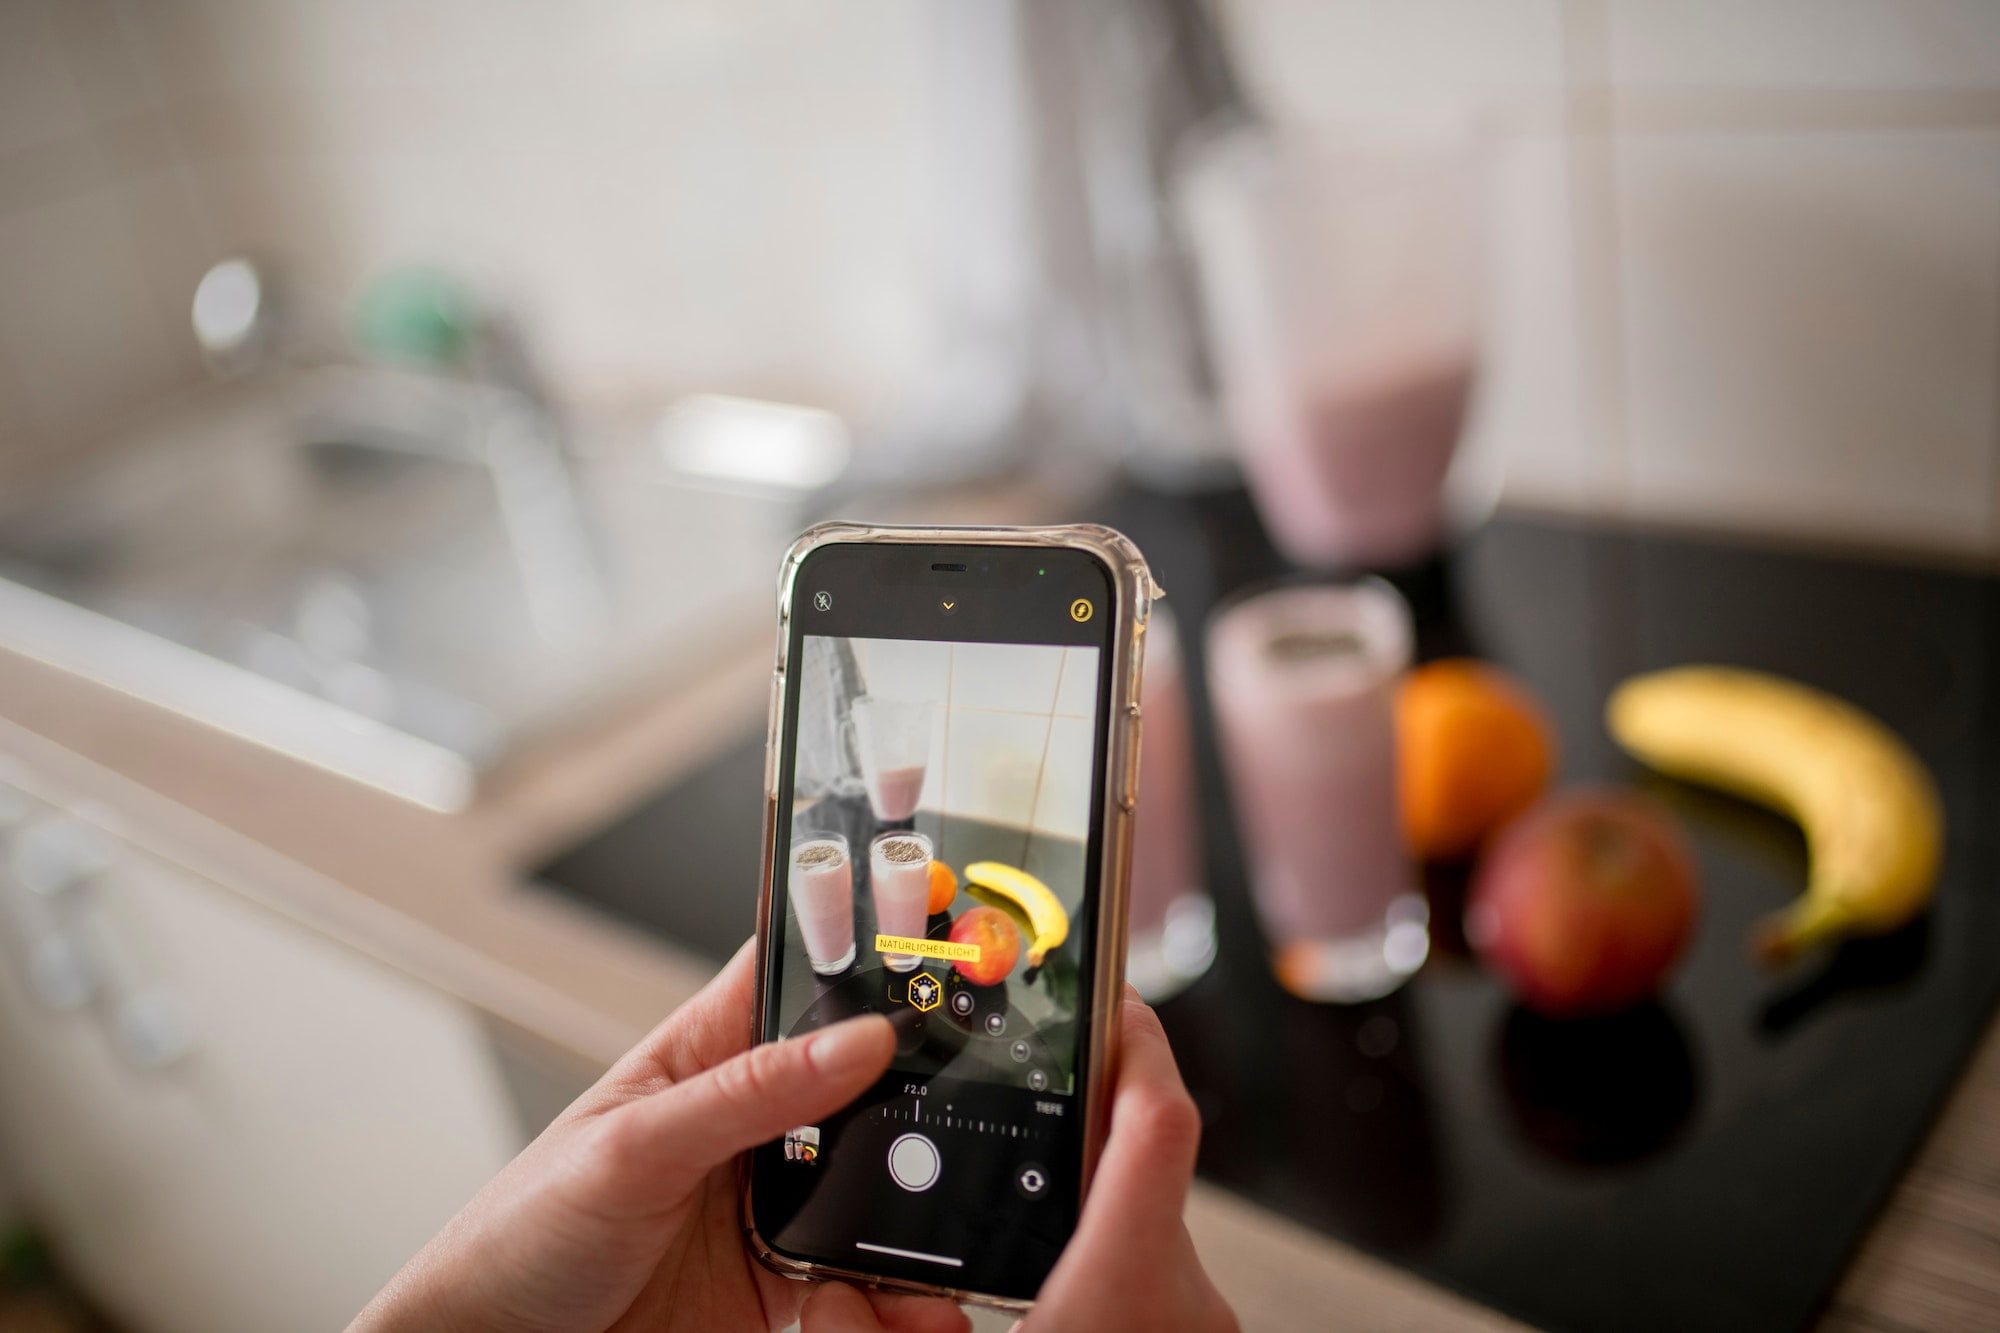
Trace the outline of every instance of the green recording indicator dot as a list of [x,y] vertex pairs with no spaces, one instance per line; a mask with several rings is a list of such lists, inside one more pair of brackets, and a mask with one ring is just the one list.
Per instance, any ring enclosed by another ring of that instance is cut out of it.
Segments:
[[1039,576],[1040,575],[1045,575],[1046,571],[1045,568],[1038,568],[1037,572]]

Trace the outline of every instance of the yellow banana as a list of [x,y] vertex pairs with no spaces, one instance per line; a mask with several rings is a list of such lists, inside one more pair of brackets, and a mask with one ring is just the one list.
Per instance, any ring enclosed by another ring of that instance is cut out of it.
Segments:
[[1027,953],[1029,966],[1039,966],[1048,953],[1063,943],[1069,931],[1069,916],[1051,890],[1038,879],[1018,869],[997,862],[983,861],[965,866],[964,878],[968,885],[976,884],[1013,902],[1026,916],[1033,930]]
[[1715,666],[1686,666],[1633,677],[1614,690],[1605,710],[1609,731],[1622,747],[1648,765],[1673,776],[1712,785],[1785,813],[1800,824],[1810,848],[1809,884],[1804,895],[1760,924],[1753,945],[1767,965],[1781,965],[1818,944],[1847,934],[1880,934],[1896,929],[1924,909],[1932,893],[1941,847],[1944,821],[1933,778],[1907,746],[1876,718],[1837,698],[1799,683],[1749,670]]

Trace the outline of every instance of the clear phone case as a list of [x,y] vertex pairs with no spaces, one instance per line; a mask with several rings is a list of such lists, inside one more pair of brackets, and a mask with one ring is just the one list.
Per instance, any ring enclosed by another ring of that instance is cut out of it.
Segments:
[[[1123,981],[1133,814],[1137,797],[1141,675],[1145,632],[1153,600],[1163,595],[1138,547],[1115,529],[1093,524],[1029,527],[914,527],[869,525],[835,521],[806,529],[783,558],[778,581],[778,637],[769,706],[764,781],[766,805],[757,929],[757,1000],[754,1032],[764,1033],[768,998],[765,984],[775,850],[780,757],[786,749],[784,703],[797,576],[807,556],[821,547],[838,544],[948,544],[1067,548],[1097,556],[1111,577],[1117,601],[1112,636],[1112,695],[1108,711],[1103,799],[1105,826],[1100,866],[1095,960],[1091,994],[1093,1021],[1085,1068],[1084,1188],[1086,1193],[1109,1125],[1109,1099],[1105,1094],[1116,1066],[1119,1006]],[[943,1296],[954,1300],[1012,1310],[1029,1309],[1029,1302],[791,1259],[775,1252],[755,1229],[751,1219],[750,1174],[746,1162],[740,1186],[743,1227],[752,1250],[768,1268],[798,1279],[841,1278],[882,1289]]]

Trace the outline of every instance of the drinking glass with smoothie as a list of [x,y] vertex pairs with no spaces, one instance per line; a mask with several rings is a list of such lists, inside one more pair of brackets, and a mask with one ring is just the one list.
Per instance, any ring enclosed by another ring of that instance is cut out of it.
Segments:
[[827,833],[803,838],[792,844],[788,885],[789,896],[814,972],[827,976],[837,975],[855,962],[852,868],[848,841],[842,835]]
[[[881,934],[921,940],[925,935],[929,919],[930,867],[933,854],[931,839],[917,832],[889,832],[878,835],[870,845],[870,879],[877,931]],[[884,965],[895,972],[907,972],[918,966],[920,958],[907,954],[883,954]]]
[[1466,143],[1450,138],[1359,141],[1278,136],[1249,129],[1215,139],[1195,155],[1182,183],[1182,202],[1201,283],[1206,332],[1247,481],[1274,543],[1296,564],[1319,568],[1377,568],[1409,565],[1433,553],[1448,535],[1447,488],[1474,380],[1479,269],[1474,159]]
[[1399,593],[1378,579],[1348,584],[1286,587],[1242,599],[1216,614],[1208,633],[1209,681],[1217,728],[1254,898],[1280,984],[1308,999],[1358,1003],[1390,993],[1422,964],[1428,952],[1427,910],[1398,819],[1394,693],[1413,653],[1410,614]]
[[850,714],[867,794],[877,821],[886,824],[906,823],[914,816],[922,793],[930,752],[933,705],[927,702],[915,702],[862,695],[854,700]]

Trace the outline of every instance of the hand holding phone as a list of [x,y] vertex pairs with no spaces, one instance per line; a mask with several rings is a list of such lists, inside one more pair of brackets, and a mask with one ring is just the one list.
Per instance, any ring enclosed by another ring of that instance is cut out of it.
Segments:
[[[753,952],[747,946],[710,984],[624,1057],[450,1222],[356,1319],[354,1331],[505,1326],[558,1333],[604,1328],[643,1313],[659,1329],[776,1329],[801,1316],[805,1333],[961,1333],[969,1324],[953,1303],[936,1297],[867,1295],[838,1282],[808,1287],[761,1268],[742,1244],[735,1207],[736,1153],[789,1121],[834,1109],[880,1076],[892,1047],[877,1018],[822,1031],[814,1040],[847,1046],[847,1054],[821,1068],[830,1051],[799,1041],[748,1051]],[[1115,1086],[1111,1133],[1081,1227],[1047,1284],[1027,1330],[1143,1328],[1163,1333],[1226,1333],[1236,1325],[1199,1265],[1180,1217],[1192,1170],[1199,1123],[1151,1011],[1128,995],[1121,1018],[1125,1062]]]
[[[888,1333],[959,1333],[968,1323],[952,1302],[934,1297],[864,1295],[842,1283],[808,1288],[759,1267],[741,1242],[735,1207],[736,1153],[780,1124],[833,1109],[878,1077],[892,1050],[879,1020],[865,1019],[815,1038],[849,1046],[845,1072],[820,1068],[829,1051],[798,1042],[748,1051],[753,952],[747,947],[706,987],[623,1058],[450,1222],[356,1319],[355,1331],[500,1326],[568,1333],[607,1327],[642,1311],[662,1329],[777,1328],[803,1313],[805,1333],[858,1329]],[[1047,1285],[1027,1329],[1143,1327],[1165,1333],[1224,1333],[1235,1325],[1199,1266],[1179,1217],[1192,1170],[1197,1121],[1152,1013],[1129,997],[1122,1018],[1126,1059],[1114,1095],[1111,1137],[1080,1230]]]
[[[1024,1333],[1142,1328],[1152,1333],[1232,1333],[1239,1325],[1207,1277],[1181,1219],[1199,1142],[1200,1122],[1156,1017],[1129,989],[1121,1012],[1122,1054],[1114,1091],[1110,1134],[1078,1229],[1020,1330]],[[930,1299],[867,1295],[843,1284],[827,1283],[816,1289],[801,1313],[801,1333],[943,1333],[965,1327]]]
[[739,1154],[792,1124],[836,1109],[879,1078],[894,1049],[887,1023],[873,1017],[827,1028],[805,1041],[750,1048],[754,950],[746,946],[708,985],[640,1042],[501,1172],[398,1274],[356,1319],[350,1330],[497,1328],[573,1333],[631,1323],[688,1333],[784,1327],[795,1315],[807,1291],[758,1265],[741,1242],[736,1196]]
[[[949,681],[944,708],[908,696],[848,727],[822,708],[820,741],[832,747],[813,769],[794,689],[772,750],[765,892],[758,942],[632,1050],[457,1215],[355,1320],[360,1330],[499,1325],[567,1332],[639,1320],[666,1329],[769,1328],[787,1325],[813,1292],[807,1328],[952,1333],[967,1326],[955,1299],[1037,1306],[1028,1328],[1230,1330],[1234,1322],[1202,1272],[1180,1218],[1200,1128],[1156,1018],[1119,984],[1136,744],[1137,652],[1150,583],[1130,546],[1100,530],[951,534],[969,558],[930,560],[945,574],[978,572],[1000,595],[978,601],[950,588],[934,599],[908,557],[929,554],[907,537],[898,561],[870,551],[834,583],[890,648],[824,645],[825,686],[868,655],[885,686],[910,641],[980,661]],[[978,807],[926,795],[954,771],[1006,787],[1033,772],[1025,819],[996,825]],[[1025,769],[981,714],[1040,717],[1040,761]],[[935,1253],[869,1240],[884,1219],[934,1239]],[[971,1281],[953,1289],[913,1275],[952,1258]],[[971,761],[954,766],[938,731],[958,724]],[[877,1290],[806,1286],[792,1275],[855,1277]],[[865,1170],[859,1190],[822,1168],[829,1154]],[[800,774],[819,784],[798,824]],[[858,1154],[888,1127],[886,1155]],[[942,637],[928,618],[960,616]],[[801,1247],[773,1250],[765,1230]],[[993,689],[1024,707],[994,708]],[[804,627],[787,644],[799,661]]]

